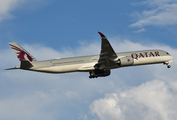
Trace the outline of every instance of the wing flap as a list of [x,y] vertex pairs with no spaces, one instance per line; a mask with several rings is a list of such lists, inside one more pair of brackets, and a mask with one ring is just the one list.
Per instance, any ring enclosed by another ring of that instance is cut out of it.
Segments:
[[88,71],[96,69],[94,67],[96,63],[95,62],[93,63],[88,63],[83,65],[76,70],[80,71]]

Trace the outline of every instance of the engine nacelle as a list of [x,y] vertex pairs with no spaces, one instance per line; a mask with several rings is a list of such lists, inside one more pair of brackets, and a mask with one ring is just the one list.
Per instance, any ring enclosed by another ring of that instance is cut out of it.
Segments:
[[118,64],[121,66],[126,66],[133,65],[134,61],[134,59],[130,56],[126,56],[128,57],[125,57],[118,59]]

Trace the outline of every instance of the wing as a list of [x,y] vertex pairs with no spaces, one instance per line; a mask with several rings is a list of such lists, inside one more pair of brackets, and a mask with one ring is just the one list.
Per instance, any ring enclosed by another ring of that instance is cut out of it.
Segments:
[[101,32],[97,32],[100,34],[102,40],[101,47],[100,57],[98,61],[98,64],[94,67],[97,67],[99,69],[108,69],[113,68],[119,66],[113,61],[118,57],[117,55],[113,49],[111,45],[105,36],[105,34],[104,36]]

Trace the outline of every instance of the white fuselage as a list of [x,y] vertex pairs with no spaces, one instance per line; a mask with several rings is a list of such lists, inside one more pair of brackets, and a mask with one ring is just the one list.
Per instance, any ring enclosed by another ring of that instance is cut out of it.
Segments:
[[[99,55],[95,55],[93,56],[76,57],[70,58],[56,59],[44,61],[38,61],[32,62],[33,66],[27,70],[42,72],[53,73],[57,73],[76,72],[86,72],[95,70],[95,66],[98,62],[99,58]],[[145,51],[138,51],[121,53],[117,53],[118,58],[114,59],[114,62],[117,62],[117,60],[128,56],[132,58],[133,60],[133,64],[131,65],[127,65],[128,66],[145,65],[150,64],[165,63],[169,63],[173,61],[173,57],[169,54],[166,52],[162,50],[149,50]],[[107,69],[112,69],[116,68],[125,67],[126,66],[116,65],[109,68],[104,68]]]

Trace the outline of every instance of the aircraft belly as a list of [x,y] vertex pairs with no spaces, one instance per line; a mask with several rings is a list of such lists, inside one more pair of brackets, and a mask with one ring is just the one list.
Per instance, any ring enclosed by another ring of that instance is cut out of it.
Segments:
[[78,68],[76,69],[79,71],[88,71],[96,69],[94,67],[96,63],[97,65],[97,62],[91,62],[93,63],[88,63],[84,64]]
[[63,66],[63,71],[66,72],[76,72],[78,68],[82,66],[84,64],[75,64],[73,65],[67,65]]
[[30,70],[41,72],[54,73],[64,73],[63,66],[55,66],[53,67],[48,67],[42,68],[32,69]]
[[75,64],[73,65],[56,66],[48,67],[44,68],[32,69],[30,70],[42,72],[55,73],[61,73],[72,72],[76,72],[78,68],[82,66],[82,64]]

